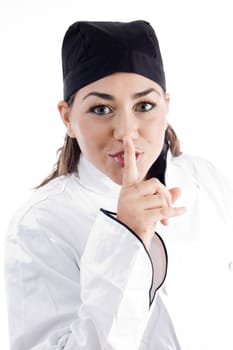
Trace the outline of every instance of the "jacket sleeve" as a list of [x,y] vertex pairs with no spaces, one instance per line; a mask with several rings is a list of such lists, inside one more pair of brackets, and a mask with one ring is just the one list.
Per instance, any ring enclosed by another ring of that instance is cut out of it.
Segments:
[[43,227],[22,221],[8,236],[6,242],[6,280],[9,310],[9,322],[11,350],[30,350],[118,349],[137,349],[148,318],[153,274],[153,268],[151,260],[142,242],[126,227],[104,211],[100,211],[93,225],[80,262],[75,250],[68,243],[52,234],[52,227]]

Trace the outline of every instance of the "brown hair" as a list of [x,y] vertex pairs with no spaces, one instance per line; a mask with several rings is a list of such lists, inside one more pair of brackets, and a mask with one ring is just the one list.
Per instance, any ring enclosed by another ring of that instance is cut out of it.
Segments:
[[[57,152],[58,156],[58,159],[54,166],[54,167],[50,175],[49,175],[35,188],[38,189],[46,184],[50,181],[58,177],[63,175],[67,175],[73,173],[77,171],[77,167],[79,160],[81,152],[80,148],[76,139],[70,137],[67,135],[65,136],[64,145],[60,148],[59,148]],[[169,124],[165,134],[165,141],[168,145],[170,150],[173,157],[178,157],[181,153],[179,140],[173,128]]]

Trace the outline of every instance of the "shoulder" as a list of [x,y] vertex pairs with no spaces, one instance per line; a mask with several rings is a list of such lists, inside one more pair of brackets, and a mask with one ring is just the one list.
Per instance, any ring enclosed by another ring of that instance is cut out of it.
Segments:
[[187,154],[183,154],[177,157],[171,157],[168,163],[168,168],[171,172],[175,172],[179,176],[183,178],[185,177],[190,179],[201,188],[210,192],[220,191],[224,194],[232,193],[232,189],[230,184],[225,174],[219,169],[210,161],[204,158],[197,156]]
[[19,207],[17,211],[13,215],[8,227],[8,234],[14,233],[16,229],[20,226],[24,228],[24,232],[28,227],[30,230],[34,230],[39,227],[46,226],[47,222],[51,221],[55,219],[58,223],[63,217],[62,213],[67,206],[66,204],[71,196],[74,180],[72,174],[67,176],[62,176],[50,181],[50,182],[32,193],[27,201]]
[[198,156],[187,154],[182,153],[180,156],[174,157],[170,157],[170,163],[174,166],[184,168],[186,168],[193,172],[197,172],[197,174],[201,168],[202,170],[202,168],[207,170],[214,167],[214,165],[208,160],[199,156]]
[[198,179],[201,180],[201,178],[206,176],[207,175],[211,174],[213,176],[223,176],[223,175],[220,170],[216,168],[214,164],[208,160],[199,156],[192,155],[186,154],[181,154],[180,156],[176,157],[171,157],[169,161],[169,165],[173,168],[181,169],[187,171]]

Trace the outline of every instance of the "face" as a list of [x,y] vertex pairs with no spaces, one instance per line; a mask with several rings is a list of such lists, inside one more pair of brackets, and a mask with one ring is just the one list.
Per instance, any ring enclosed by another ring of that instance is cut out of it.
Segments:
[[124,146],[123,141],[125,137],[129,137],[133,140],[135,147],[135,155],[137,162],[139,182],[145,177],[149,169],[161,152],[164,142],[165,133],[167,126],[167,118],[169,97],[164,93],[161,87],[153,81],[135,73],[115,73],[90,84],[81,89],[76,93],[74,101],[71,108],[63,101],[58,104],[58,109],[67,128],[67,132],[69,136],[76,139],[84,156],[97,168],[118,184],[122,184],[122,179],[124,164]]

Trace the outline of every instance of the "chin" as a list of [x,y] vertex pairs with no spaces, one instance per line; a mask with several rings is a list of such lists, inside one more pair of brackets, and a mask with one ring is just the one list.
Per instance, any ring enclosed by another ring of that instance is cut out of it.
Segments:
[[124,176],[120,175],[118,176],[114,175],[113,176],[109,176],[112,181],[119,185],[122,185],[122,177]]
[[118,171],[106,171],[105,174],[110,180],[119,185],[122,185],[123,173],[123,169],[118,169]]

